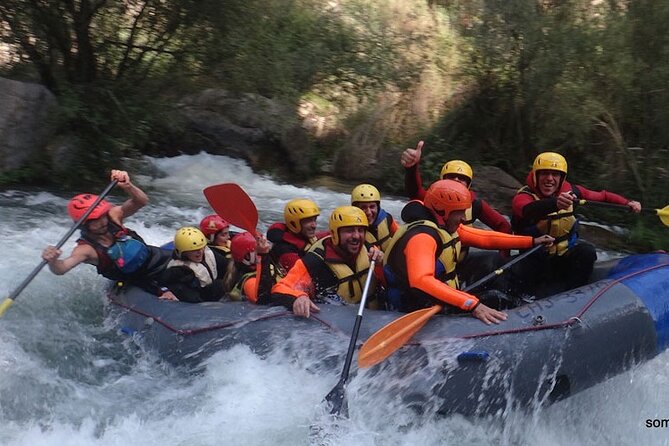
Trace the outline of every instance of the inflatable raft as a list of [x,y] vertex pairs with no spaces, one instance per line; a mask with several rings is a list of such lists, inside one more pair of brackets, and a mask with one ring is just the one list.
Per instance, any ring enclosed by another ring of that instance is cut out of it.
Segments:
[[[388,391],[383,386],[390,382],[404,381],[402,401],[420,411],[474,415],[494,414],[512,407],[551,403],[588,388],[655,356],[667,348],[669,341],[669,256],[666,252],[631,256],[598,264],[588,285],[508,310],[509,320],[490,327],[467,315],[436,315],[407,344],[385,361],[351,378],[365,380],[365,392]],[[261,307],[241,302],[218,302],[195,304],[161,301],[137,288],[129,287],[109,291],[110,308],[121,330],[136,337],[140,343],[174,364],[196,364],[217,351],[242,343],[262,356],[276,348],[286,348],[287,338],[299,349],[322,349],[314,355],[333,355],[313,342],[321,332],[343,345],[330,365],[338,374],[355,318],[357,308],[349,306],[320,305],[321,311],[309,319],[299,318],[280,307]],[[360,344],[381,327],[399,317],[398,313],[367,310],[364,315],[358,340]]]

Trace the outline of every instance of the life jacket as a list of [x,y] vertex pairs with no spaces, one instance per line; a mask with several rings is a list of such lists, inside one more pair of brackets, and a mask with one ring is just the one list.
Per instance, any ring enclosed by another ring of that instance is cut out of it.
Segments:
[[386,248],[388,245],[392,236],[390,230],[393,219],[392,216],[382,209],[380,208],[374,223],[370,224],[365,235],[365,242],[367,247],[378,246],[385,252]]
[[297,253],[301,257],[309,250],[315,240],[307,241],[301,235],[291,232],[284,223],[275,223],[267,230],[267,237],[269,241],[273,243],[272,249],[274,257],[278,258],[283,254],[290,252]]
[[[342,300],[346,303],[352,304],[360,302],[367,277],[370,273],[370,262],[367,250],[363,247],[355,260],[355,264],[352,269],[333,247],[331,235],[316,242],[302,260],[309,273],[316,288],[317,298],[337,301]],[[368,295],[374,295],[375,285],[373,280],[368,291]]]
[[[233,287],[229,293],[231,299],[239,301],[244,300],[248,300],[253,301],[253,298],[249,299],[249,296],[245,296],[244,289],[245,282],[249,279],[256,277],[256,270],[254,265],[253,269],[240,273],[238,276]],[[261,280],[266,277],[270,277],[272,285],[278,282],[281,278],[285,277],[286,273],[280,266],[276,264],[270,256],[263,256],[261,276]],[[261,305],[265,305],[269,304],[269,290],[263,294],[260,286],[257,292],[261,295],[256,296],[256,300],[254,303]]]
[[207,247],[204,250],[204,257],[202,262],[193,262],[188,260],[178,259],[171,259],[167,265],[167,268],[179,266],[183,266],[192,270],[201,288],[212,284],[214,280],[218,278],[218,274],[216,260],[213,251]]
[[229,239],[226,245],[208,245],[210,248],[215,249],[223,253],[228,260],[232,262],[232,254],[230,248],[231,241]]
[[108,232],[114,236],[114,242],[109,248],[102,245],[91,237],[85,229],[81,229],[81,237],[77,240],[77,244],[87,244],[94,248],[98,258],[98,262],[96,266],[97,272],[107,278],[114,280],[123,280],[129,275],[133,275],[147,269],[151,261],[153,251],[146,245],[144,241],[136,232],[115,223],[110,220],[108,224]]
[[[560,256],[567,252],[568,249],[573,246],[578,238],[578,219],[575,217],[573,204],[569,208],[549,214],[545,218],[535,222],[527,222],[527,224],[518,228],[518,232],[524,234],[536,237],[547,234],[555,238],[553,245],[547,249],[550,255],[556,255]],[[519,189],[518,193],[524,193],[531,196],[536,200],[542,199],[526,185]],[[581,199],[581,194],[578,188],[572,188],[571,192],[578,198]]]
[[[481,199],[477,198],[472,201],[472,206],[471,206],[465,210],[465,219],[462,224],[471,227],[476,220],[480,217],[482,206]],[[469,251],[469,247],[463,246],[458,257],[458,261],[460,262],[464,261],[467,256]]]
[[403,253],[406,245],[411,237],[419,233],[427,233],[437,241],[437,250],[435,254],[435,277],[455,289],[459,289],[459,283],[456,268],[461,249],[461,244],[457,235],[452,235],[437,226],[434,222],[427,220],[417,220],[399,227],[395,234],[392,238],[384,257],[384,274],[388,284],[387,301],[390,309],[400,309],[407,308],[415,303],[408,304],[404,299],[411,299],[405,258]]

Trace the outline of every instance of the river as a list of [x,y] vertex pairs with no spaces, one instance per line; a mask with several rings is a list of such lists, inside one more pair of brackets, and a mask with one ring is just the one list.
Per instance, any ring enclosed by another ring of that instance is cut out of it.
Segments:
[[[309,427],[317,418],[322,397],[336,384],[341,367],[330,373],[312,373],[301,358],[282,352],[261,358],[241,346],[214,354],[199,373],[190,373],[165,363],[118,331],[104,310],[103,283],[92,267],[82,266],[63,276],[54,276],[46,269],[35,278],[0,321],[0,445],[14,446],[113,445],[308,445]],[[646,428],[646,420],[669,418],[669,355],[665,352],[648,362],[555,405],[531,411],[511,410],[500,418],[468,419],[457,416],[446,418],[418,417],[414,412],[384,403],[388,399],[365,393],[352,379],[351,390],[362,396],[352,399],[351,417],[328,437],[329,444],[338,445],[574,445],[669,444],[669,428]],[[300,196],[313,198],[322,208],[319,229],[324,229],[331,209],[348,201],[348,195],[321,189],[307,189],[276,182],[253,173],[245,163],[225,157],[201,154],[160,159],[147,158],[131,179],[148,193],[152,202],[126,222],[149,242],[158,245],[170,240],[178,226],[196,223],[210,211],[201,190],[212,183],[237,182],[250,194],[261,213],[260,230],[281,219],[284,202]],[[71,225],[65,209],[69,197],[54,191],[11,190],[0,193],[0,228],[4,252],[0,260],[0,297],[10,294],[39,262],[42,248],[59,240]],[[400,199],[385,199],[383,207],[397,217],[403,204]],[[69,253],[76,236],[63,247]],[[110,199],[118,203],[124,196],[116,194]]]

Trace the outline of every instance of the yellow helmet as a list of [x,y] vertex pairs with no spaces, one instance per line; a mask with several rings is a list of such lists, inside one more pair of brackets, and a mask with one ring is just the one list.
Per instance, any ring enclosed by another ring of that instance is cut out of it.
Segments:
[[193,227],[183,227],[178,229],[174,238],[174,249],[179,257],[185,252],[199,250],[207,245],[207,239],[200,229]]
[[446,179],[445,176],[449,174],[461,175],[467,177],[469,180],[469,184],[471,184],[473,177],[473,170],[469,164],[461,160],[450,160],[444,164],[441,170],[440,175],[440,179]]
[[362,202],[381,202],[381,196],[377,188],[370,184],[360,184],[353,189],[351,193],[351,203]]
[[536,175],[539,170],[552,170],[560,172],[563,174],[562,181],[565,179],[568,171],[568,167],[566,159],[561,155],[555,152],[543,152],[536,157],[533,163],[532,172],[535,184],[537,183],[537,179]]
[[343,227],[360,226],[367,228],[368,226],[368,221],[366,215],[360,208],[352,206],[340,206],[333,211],[330,217],[329,228],[332,234],[332,239],[335,245],[339,245],[339,238],[338,229]]
[[313,201],[306,199],[294,199],[287,203],[284,209],[284,214],[285,224],[288,226],[289,230],[297,234],[301,232],[302,229],[300,221],[303,219],[320,215],[320,211],[317,205]]

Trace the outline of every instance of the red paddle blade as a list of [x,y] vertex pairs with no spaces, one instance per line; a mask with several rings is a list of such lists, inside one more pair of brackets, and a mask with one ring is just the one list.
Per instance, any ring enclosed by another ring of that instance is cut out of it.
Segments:
[[431,317],[442,309],[441,305],[436,305],[429,308],[418,310],[403,316],[389,323],[373,334],[362,346],[359,351],[358,358],[358,364],[360,368],[365,368],[370,367],[383,361],[393,353],[407,343],[411,338],[417,332],[428,322]]
[[255,235],[258,221],[258,214],[256,206],[248,195],[238,184],[232,183],[222,183],[224,184],[213,185],[208,187],[203,190],[204,195],[212,208],[218,215],[233,225],[243,229]]

